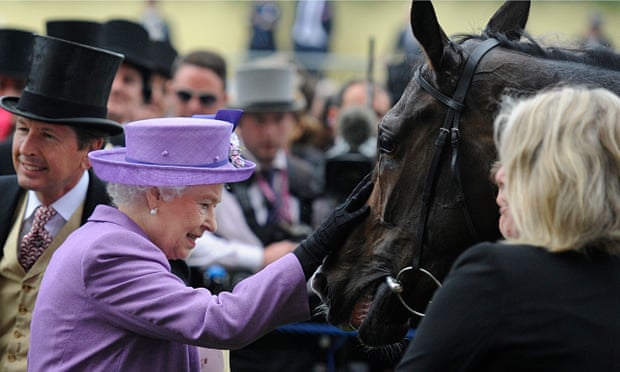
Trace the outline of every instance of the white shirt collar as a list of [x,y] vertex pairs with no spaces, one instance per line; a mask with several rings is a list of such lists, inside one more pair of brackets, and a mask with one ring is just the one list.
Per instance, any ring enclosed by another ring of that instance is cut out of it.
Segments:
[[[78,182],[72,189],[51,205],[64,220],[68,221],[72,215],[85,199],[89,182],[89,173],[86,170]],[[29,189],[28,193],[28,197],[24,220],[26,220],[32,216],[37,207],[38,207],[42,204],[36,195],[35,191]]]
[[282,149],[277,152],[273,162],[272,165],[274,169],[281,170],[286,170],[287,166],[287,161],[286,152]]

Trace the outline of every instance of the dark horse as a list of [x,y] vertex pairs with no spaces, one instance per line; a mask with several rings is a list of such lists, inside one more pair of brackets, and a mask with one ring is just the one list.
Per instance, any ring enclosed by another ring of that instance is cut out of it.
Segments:
[[604,87],[620,93],[620,58],[611,51],[591,51],[542,46],[524,32],[531,3],[524,1],[508,1],[493,15],[481,35],[461,35],[450,40],[439,24],[432,4],[427,1],[413,1],[411,9],[411,27],[426,56],[401,98],[379,125],[378,148],[379,157],[373,173],[375,188],[368,202],[371,207],[370,216],[351,235],[341,250],[328,257],[311,284],[323,301],[328,322],[343,328],[356,327],[360,340],[368,346],[384,346],[401,342],[409,328],[417,324],[433,294],[459,254],[476,242],[499,239],[497,207],[495,203],[496,188],[488,175],[496,158],[492,122],[502,97],[507,94],[524,96],[557,84],[578,84]]

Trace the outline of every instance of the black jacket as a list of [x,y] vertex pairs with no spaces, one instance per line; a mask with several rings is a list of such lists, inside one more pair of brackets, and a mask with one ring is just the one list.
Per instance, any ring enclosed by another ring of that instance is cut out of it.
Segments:
[[[9,233],[18,216],[15,216],[17,206],[20,197],[27,191],[19,186],[16,175],[5,175],[0,177],[0,190],[3,190],[0,194],[0,250],[0,258],[4,256],[3,248]],[[81,224],[84,224],[93,211],[96,205],[101,204],[111,205],[111,201],[106,191],[105,183],[96,177],[92,170],[89,170],[90,181],[88,187],[82,215]]]

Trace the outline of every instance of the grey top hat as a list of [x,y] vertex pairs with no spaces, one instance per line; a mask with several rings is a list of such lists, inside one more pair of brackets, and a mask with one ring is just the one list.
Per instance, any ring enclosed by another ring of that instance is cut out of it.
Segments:
[[305,102],[296,97],[296,79],[294,67],[287,65],[275,65],[268,64],[250,63],[239,67],[235,73],[235,93],[236,99],[233,106],[242,109],[246,112],[267,112],[271,111],[280,112],[291,112],[298,111],[304,108]]
[[0,75],[4,75],[16,79],[26,79],[30,68],[33,42],[34,38],[34,34],[29,31],[18,29],[0,29],[0,50],[7,51],[0,56]]
[[68,125],[85,129],[98,130],[110,135],[122,134],[122,127],[114,121],[107,119],[107,102],[114,77],[123,57],[119,54],[73,42],[42,35],[35,35],[31,68],[21,97],[7,96],[0,98],[0,106],[11,113],[31,119],[54,124]]
[[102,26],[99,22],[87,20],[69,19],[60,19],[56,20],[50,20],[46,22],[46,32],[48,36],[50,36],[78,43],[96,47],[99,47],[99,42]]

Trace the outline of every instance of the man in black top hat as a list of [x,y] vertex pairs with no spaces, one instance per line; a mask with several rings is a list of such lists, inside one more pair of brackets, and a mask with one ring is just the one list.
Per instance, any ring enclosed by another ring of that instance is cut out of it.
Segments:
[[168,85],[172,77],[172,67],[178,54],[173,45],[168,40],[153,40],[151,39],[149,43],[149,55],[152,63],[151,80],[151,93],[150,102],[144,106],[143,118],[152,118],[169,116],[172,110],[169,104],[169,98],[170,90]]
[[[55,19],[45,22],[45,27],[47,35],[62,39],[96,47],[99,45],[99,38],[101,27],[101,23],[95,21],[78,19]],[[13,38],[20,37],[19,44],[17,40],[11,42],[14,47],[4,46],[0,46],[4,50],[18,50],[15,55],[10,54],[10,58],[7,58],[12,66],[22,66],[19,79],[20,91],[9,91],[0,89],[0,96],[19,96],[22,90],[30,69],[30,57],[32,53],[32,43],[34,36],[31,32],[26,35],[15,34]],[[5,174],[16,174],[11,157],[11,149],[13,140],[12,136],[7,140],[0,144],[0,175]],[[6,111],[0,109],[0,112],[5,112],[13,117],[15,116]],[[27,60],[25,52],[27,49]],[[0,44],[4,44],[1,40]]]
[[[17,96],[21,95],[30,66],[33,40],[34,35],[30,31],[18,29],[0,29],[0,48],[3,52],[0,56],[0,96],[8,95]],[[15,172],[12,164],[11,155],[12,132],[14,128],[15,120],[14,116],[6,110],[0,109],[0,141],[4,141],[0,145],[0,175],[5,174],[14,174]]]
[[[113,19],[102,24],[99,47],[108,50],[124,54],[124,59],[117,73],[112,86],[107,106],[108,110],[108,118],[122,124],[143,118],[143,105],[149,102],[151,93],[150,78],[152,67],[149,55],[149,48],[150,40],[147,30],[140,24],[132,21],[121,19]],[[110,139],[114,146],[124,146],[124,138],[121,134]]]
[[94,47],[98,47],[101,33],[102,25],[101,23],[93,20],[79,19],[55,19],[46,21],[46,35],[78,43]]
[[122,126],[108,119],[106,105],[113,79],[122,59],[122,55],[50,37],[35,35],[34,40],[32,66],[21,97],[7,96],[0,98],[0,106],[17,116],[12,152],[16,175],[0,176],[0,283],[0,301],[2,308],[0,315],[0,371],[26,371],[30,320],[41,278],[54,251],[71,232],[83,224],[97,204],[110,204],[104,186],[90,170],[88,152],[103,147],[106,136],[122,134]]

